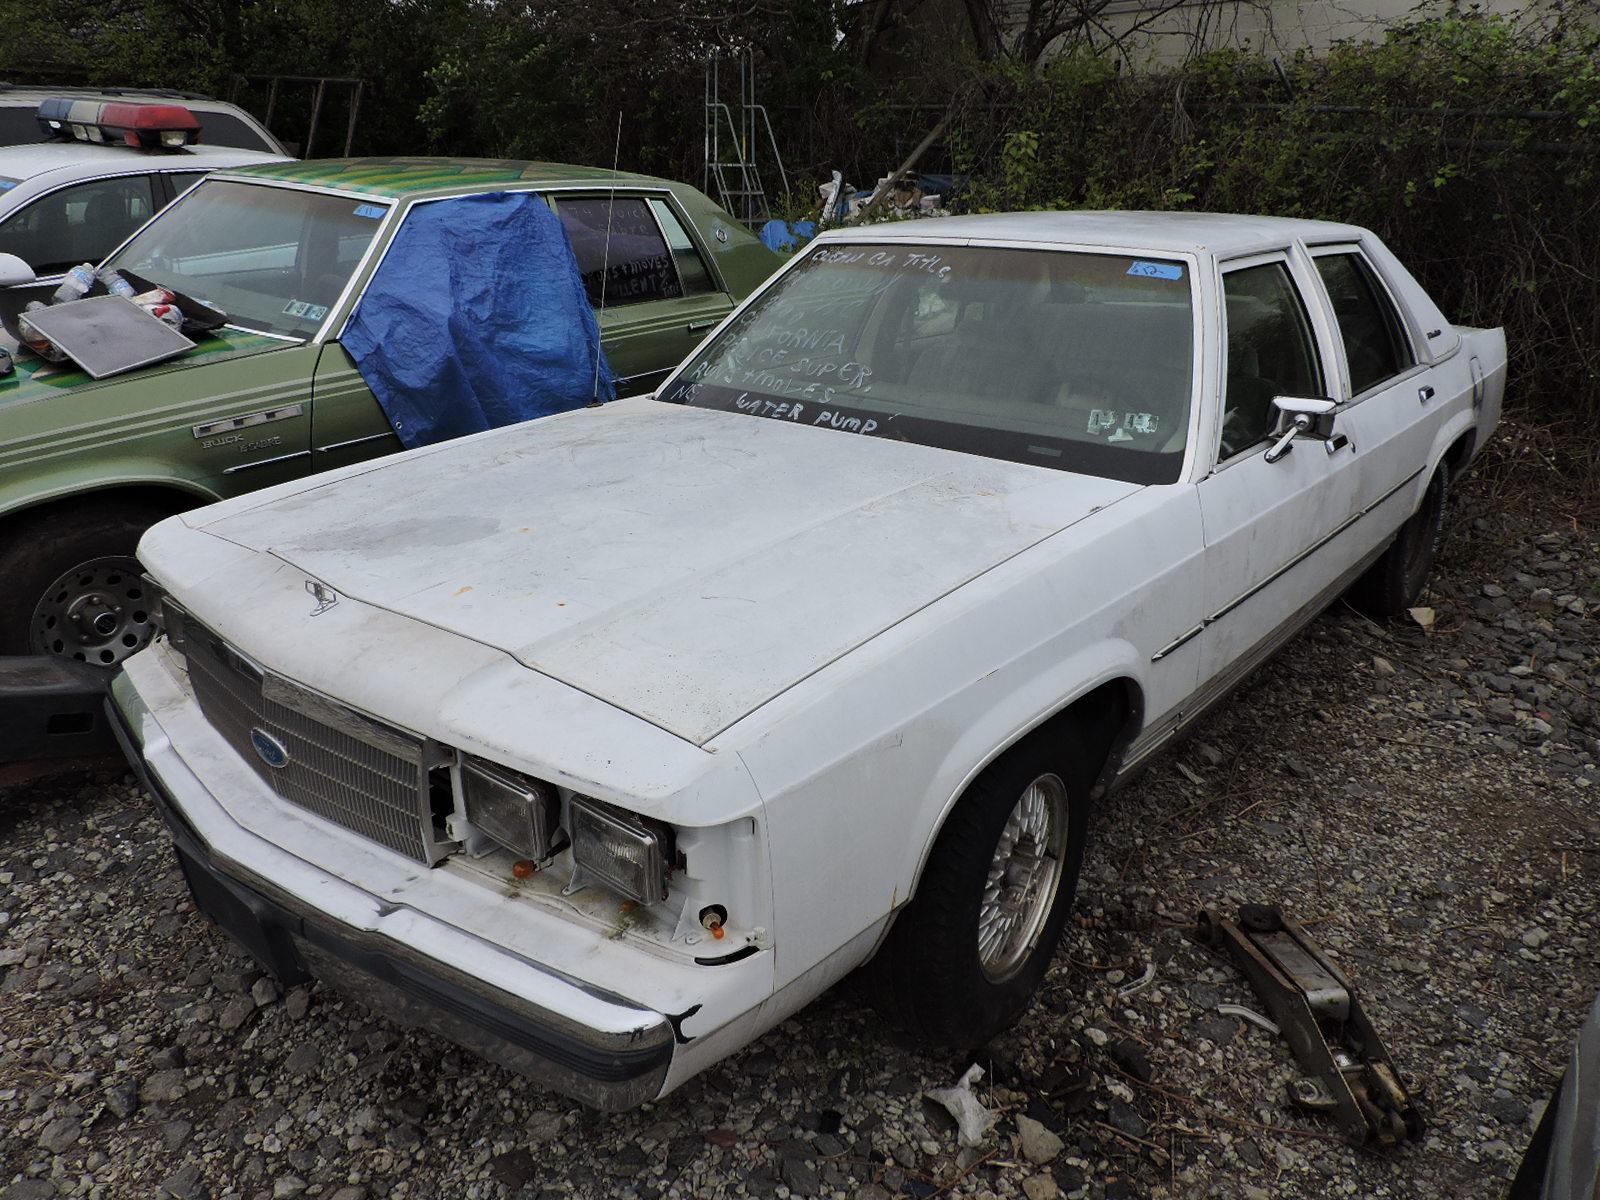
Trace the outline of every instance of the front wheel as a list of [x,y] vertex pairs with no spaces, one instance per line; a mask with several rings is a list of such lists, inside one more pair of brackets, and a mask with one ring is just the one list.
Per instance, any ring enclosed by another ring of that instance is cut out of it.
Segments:
[[1395,617],[1416,604],[1427,582],[1442,536],[1449,485],[1448,470],[1442,465],[1435,471],[1417,511],[1402,526],[1389,548],[1350,588],[1350,599],[1359,609],[1374,617]]
[[54,654],[110,669],[148,643],[155,630],[135,548],[144,530],[168,513],[146,505],[108,506],[70,505],[24,519],[6,529],[0,556],[0,655]]
[[867,975],[879,1008],[888,1019],[929,1042],[965,1046],[980,1045],[1015,1022],[1026,1007],[1050,963],[1071,905],[1084,848],[1090,773],[1078,739],[1059,727],[1032,735],[988,767],[964,793],[936,841],[914,897],[900,915]]

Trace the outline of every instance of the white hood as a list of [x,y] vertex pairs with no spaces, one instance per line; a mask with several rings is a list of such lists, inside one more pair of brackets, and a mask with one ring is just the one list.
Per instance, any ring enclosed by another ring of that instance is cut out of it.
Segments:
[[547,418],[389,460],[252,506],[250,497],[189,516],[196,528],[254,550],[269,552],[345,595],[503,650],[534,669],[698,744],[860,644],[1044,538],[1138,490],[1137,486],[829,430],[639,399]]

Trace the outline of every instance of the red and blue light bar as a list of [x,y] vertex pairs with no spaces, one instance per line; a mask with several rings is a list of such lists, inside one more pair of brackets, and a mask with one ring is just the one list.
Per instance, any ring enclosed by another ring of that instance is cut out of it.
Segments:
[[36,118],[48,135],[101,144],[119,144],[142,149],[179,148],[199,141],[200,121],[186,106],[167,103],[138,103],[54,98],[40,102]]

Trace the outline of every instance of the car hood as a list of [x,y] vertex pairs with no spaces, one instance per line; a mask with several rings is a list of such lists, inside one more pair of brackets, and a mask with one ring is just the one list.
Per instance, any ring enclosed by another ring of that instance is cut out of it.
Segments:
[[189,524],[244,547],[271,553],[342,594],[503,650],[524,664],[700,745],[776,695],[972,579],[1086,516],[1139,490],[1137,486],[869,437],[639,399],[552,417],[391,458],[338,478],[190,514]]
[[198,340],[195,348],[162,363],[97,380],[70,363],[50,364],[28,352],[17,352],[9,338],[0,332],[0,345],[14,353],[15,372],[0,378],[0,413],[29,403],[96,388],[112,387],[128,381],[209,364],[231,358],[283,348],[287,343],[282,339],[230,328],[223,328]]

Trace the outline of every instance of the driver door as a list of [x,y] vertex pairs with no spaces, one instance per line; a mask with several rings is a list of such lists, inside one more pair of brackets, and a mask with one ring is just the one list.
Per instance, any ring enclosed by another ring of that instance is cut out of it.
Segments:
[[1342,535],[1359,513],[1357,446],[1336,414],[1332,441],[1298,438],[1288,453],[1270,463],[1265,455],[1276,423],[1272,400],[1277,395],[1332,396],[1338,372],[1327,315],[1299,257],[1281,253],[1223,265],[1225,354],[1222,422],[1214,469],[1198,484],[1206,542],[1205,570],[1206,620],[1202,638],[1202,678],[1225,687],[1271,652],[1305,615],[1332,600],[1361,556],[1353,540]]

